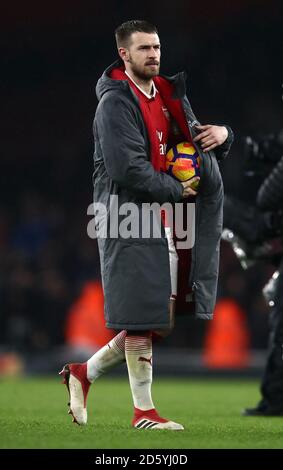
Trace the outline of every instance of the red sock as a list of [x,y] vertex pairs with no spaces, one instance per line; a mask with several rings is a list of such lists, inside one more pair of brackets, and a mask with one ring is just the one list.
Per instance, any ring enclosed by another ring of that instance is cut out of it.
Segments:
[[157,421],[161,423],[169,422],[167,421],[169,420],[160,417],[155,408],[148,410],[144,411],[134,407],[134,413],[133,424],[139,419],[142,417],[146,417],[148,419],[152,421]]

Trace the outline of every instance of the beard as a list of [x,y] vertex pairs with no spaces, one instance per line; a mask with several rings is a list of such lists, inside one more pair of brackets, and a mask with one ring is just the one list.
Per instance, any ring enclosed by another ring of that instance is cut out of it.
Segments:
[[[129,62],[131,65],[132,72],[136,75],[135,76],[142,80],[149,80],[158,75],[159,73],[160,66],[159,62],[155,61],[147,61],[143,66],[136,63],[130,55],[129,58]],[[154,68],[156,69],[151,69],[148,65],[152,63],[158,65]]]

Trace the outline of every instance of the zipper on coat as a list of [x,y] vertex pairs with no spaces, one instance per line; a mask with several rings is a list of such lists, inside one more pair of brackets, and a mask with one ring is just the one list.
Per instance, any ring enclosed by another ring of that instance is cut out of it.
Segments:
[[[194,293],[197,289],[196,276],[197,259],[198,231],[198,227],[200,216],[200,206],[198,203],[196,197],[195,204],[196,211],[195,228],[195,242],[192,248],[192,257],[190,274],[189,279],[189,286]],[[186,104],[182,99],[182,105],[187,123],[188,128],[191,139],[192,142],[197,151],[202,161],[203,159],[203,154],[202,150],[198,144],[193,141],[193,139],[197,133],[194,127],[200,124],[194,115],[192,109],[186,109]],[[189,114],[192,113],[192,116]]]
[[197,285],[195,281],[194,282],[193,280],[192,285],[191,287],[193,292],[197,290]]
[[191,269],[189,279],[189,287],[192,287],[191,288],[194,293],[197,289],[197,284],[196,273],[198,257],[198,228],[200,216],[200,206],[196,201],[195,204],[196,209],[195,230],[195,242],[193,247],[192,248],[192,254]]
[[[189,285],[194,293],[197,289],[196,278],[196,274],[198,254],[197,249],[198,251],[198,237],[199,225],[201,206],[198,201],[197,197],[196,196],[195,203],[195,209],[196,213],[195,224],[195,242],[193,247],[192,248],[192,254],[191,273],[189,279]],[[201,165],[202,163],[203,157],[201,149],[197,143],[193,143],[201,159]],[[190,120],[189,122],[189,126],[193,126],[196,121],[191,122]],[[193,134],[190,131],[191,135]]]

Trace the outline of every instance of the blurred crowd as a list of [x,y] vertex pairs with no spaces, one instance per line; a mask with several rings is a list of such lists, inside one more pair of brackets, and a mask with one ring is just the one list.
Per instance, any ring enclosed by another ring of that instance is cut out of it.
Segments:
[[87,280],[99,277],[99,263],[97,257],[96,244],[87,237],[86,230],[87,216],[83,214],[83,207],[79,213],[66,211],[66,207],[50,202],[37,192],[25,193],[19,206],[12,216],[1,213],[0,236],[0,278],[1,318],[0,343],[2,347],[21,352],[45,351],[64,342],[64,327],[68,310],[79,294],[82,287]]

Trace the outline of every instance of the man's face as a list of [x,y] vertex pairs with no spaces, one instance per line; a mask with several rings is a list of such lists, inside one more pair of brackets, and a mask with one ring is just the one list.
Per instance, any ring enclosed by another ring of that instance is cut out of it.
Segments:
[[120,54],[128,70],[141,79],[148,80],[159,74],[160,62],[160,43],[158,35],[154,33],[135,32],[131,36],[128,47],[119,49]]

